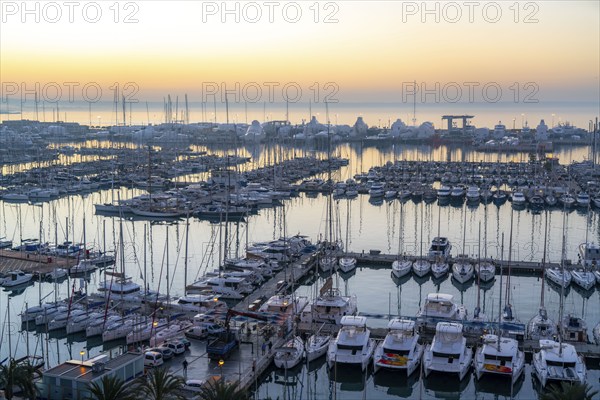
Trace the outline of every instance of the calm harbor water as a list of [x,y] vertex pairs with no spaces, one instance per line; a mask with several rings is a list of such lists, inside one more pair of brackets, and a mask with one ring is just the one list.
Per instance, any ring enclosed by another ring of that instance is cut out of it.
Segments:
[[[358,252],[378,249],[385,253],[397,253],[400,245],[403,252],[416,255],[426,252],[433,237],[439,233],[449,238],[453,245],[452,254],[486,255],[499,259],[503,233],[507,259],[511,217],[513,221],[512,260],[542,262],[545,214],[532,214],[529,210],[513,211],[509,202],[499,207],[492,204],[470,208],[408,202],[402,204],[397,200],[376,206],[370,203],[365,194],[352,201],[343,199],[335,202],[336,230],[341,239],[348,237],[347,249]],[[343,370],[328,372],[323,360],[308,368],[300,367],[288,373],[287,380],[282,371],[271,371],[258,389],[259,398],[335,398],[346,399],[433,398],[511,398],[508,385],[498,385],[495,380],[478,382],[471,375],[459,384],[448,384],[444,378],[436,377],[421,380],[416,376],[404,381],[384,372],[375,375]],[[114,249],[119,235],[119,219],[94,215],[93,205],[117,197],[117,193],[104,190],[85,196],[72,196],[38,204],[13,204],[0,201],[0,234],[18,243],[20,239],[39,238],[44,242],[84,241],[84,218],[87,245]],[[436,284],[431,278],[417,282],[413,277],[400,284],[391,279],[390,268],[369,268],[360,265],[353,276],[337,279],[341,291],[357,295],[360,312],[378,316],[369,318],[369,326],[386,327],[388,314],[414,316],[428,292],[451,293],[472,312],[477,302],[477,286],[457,287],[450,278]],[[126,219],[122,224],[125,244],[125,267],[128,274],[141,284],[146,260],[147,282],[151,288],[166,292],[166,281],[171,295],[182,295],[184,286],[185,222],[151,224],[147,221]],[[92,357],[105,349],[101,342],[88,342],[81,336],[65,338],[20,331],[19,314],[27,305],[64,297],[84,283],[78,279],[55,284],[46,282],[36,283],[16,291],[3,290],[0,294],[2,333],[1,360],[11,355],[38,354],[47,347],[50,366],[78,356],[82,348]],[[230,256],[243,253],[247,242],[260,241],[301,233],[316,241],[326,231],[326,197],[301,195],[274,209],[264,209],[244,222],[236,224],[230,223],[228,228]],[[350,164],[335,174],[334,179],[346,179],[373,166],[397,159],[446,160],[450,151],[452,160],[497,160],[498,155],[469,152],[442,147],[433,150],[427,146],[406,146],[381,149],[342,145],[339,154],[350,159]],[[584,241],[600,242],[600,220],[597,211],[568,213],[564,231],[562,210],[550,210],[548,214],[548,261],[560,261],[563,231],[566,237],[566,259],[577,261],[577,246]],[[217,267],[225,234],[217,225],[191,218],[189,228],[188,283]],[[525,323],[535,314],[540,301],[541,279],[537,276],[521,276],[511,280],[510,292],[517,317]],[[586,318],[590,331],[600,319],[600,292],[596,289],[584,293],[573,286],[566,293],[564,310]],[[482,306],[489,317],[497,316],[500,286],[498,278],[493,286],[482,291]],[[514,398],[528,399],[536,396],[530,365],[524,375],[514,388]],[[557,320],[560,294],[555,288],[545,285],[545,300],[550,316]],[[583,148],[566,148],[554,153],[563,163],[586,158],[587,150]],[[263,147],[244,149],[261,166],[270,155]],[[85,284],[93,292],[102,276],[96,271]],[[122,200],[143,192],[122,188],[117,191]],[[299,293],[311,296],[318,282],[297,288]],[[588,373],[588,382],[597,386],[600,371],[595,370]],[[501,155],[501,161],[526,159],[526,154]],[[182,178],[189,181],[207,178],[201,174]],[[169,246],[168,265],[166,258],[167,234]],[[145,258],[143,252],[145,238],[148,244]],[[400,226],[401,210],[404,224]]]

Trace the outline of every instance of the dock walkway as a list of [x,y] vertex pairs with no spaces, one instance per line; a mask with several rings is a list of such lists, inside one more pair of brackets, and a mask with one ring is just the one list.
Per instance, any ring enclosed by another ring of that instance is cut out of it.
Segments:
[[[351,252],[345,254],[349,257],[353,257],[357,259],[357,263],[365,266],[376,267],[378,266],[391,268],[392,263],[399,258],[397,254],[382,254],[375,251],[368,251],[370,252],[356,253]],[[513,273],[534,273],[542,271],[542,262],[520,261],[513,261],[510,262],[510,267]],[[494,259],[493,262],[497,267],[502,266],[506,271],[509,265],[508,260],[498,260]],[[560,267],[560,264],[556,263],[546,262],[546,268],[556,268]],[[414,261],[421,257],[405,255],[407,256],[401,256],[401,258]],[[449,258],[447,262],[451,265],[455,262],[455,258]],[[571,261],[566,259],[566,265],[571,266]],[[477,260],[471,259],[472,263]]]
[[36,254],[25,252],[15,251],[3,248],[0,252],[0,273],[5,273],[9,271],[18,270],[43,276],[57,268],[67,269],[77,264],[78,260],[74,258],[52,256],[40,254]]

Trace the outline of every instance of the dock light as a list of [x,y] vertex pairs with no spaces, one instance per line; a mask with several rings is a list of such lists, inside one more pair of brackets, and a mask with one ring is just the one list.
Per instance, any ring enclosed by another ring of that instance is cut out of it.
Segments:
[[84,360],[83,359],[85,352],[83,349],[79,352],[81,356],[81,362],[83,365]]
[[213,301],[214,299],[214,302],[217,302],[218,301],[218,297],[214,297]]
[[158,325],[158,321],[154,321],[153,324],[154,327],[157,327]]

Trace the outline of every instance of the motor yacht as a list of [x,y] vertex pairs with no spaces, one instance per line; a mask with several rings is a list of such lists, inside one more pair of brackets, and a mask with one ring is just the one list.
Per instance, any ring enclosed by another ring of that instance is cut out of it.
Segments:
[[553,340],[545,339],[539,340],[540,350],[533,355],[533,372],[544,388],[551,381],[559,382],[562,381],[574,383],[585,383],[587,374],[586,366],[583,357],[578,354],[575,348],[572,344],[558,342]]
[[473,356],[472,348],[466,346],[466,339],[462,333],[463,325],[459,323],[445,322],[439,322],[436,327],[436,333],[431,344],[427,345],[423,357],[423,364],[425,376],[429,376],[432,371],[447,374],[457,375],[460,381],[465,377],[470,367]]
[[330,342],[327,353],[327,361],[329,368],[333,368],[335,364],[352,365],[359,366],[364,371],[367,367],[373,355],[375,348],[375,341],[370,338],[370,331],[366,325],[367,317],[359,316],[344,316],[341,320],[342,326],[335,339]]
[[473,362],[477,379],[481,379],[484,374],[490,374],[509,377],[514,384],[523,372],[525,363],[524,351],[519,350],[517,340],[492,334],[487,334],[483,336],[483,345],[477,349]]
[[411,320],[406,320],[395,318],[388,323],[388,332],[385,338],[376,348],[374,353],[373,364],[375,373],[381,368],[396,370],[404,371],[408,377],[418,368],[424,349],[423,345],[419,344],[419,335],[415,330],[415,322]]

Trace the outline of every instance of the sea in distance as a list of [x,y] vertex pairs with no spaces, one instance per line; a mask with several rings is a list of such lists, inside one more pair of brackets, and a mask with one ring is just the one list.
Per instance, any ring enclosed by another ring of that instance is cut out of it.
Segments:
[[[300,124],[313,116],[322,123],[341,124],[353,125],[359,116],[370,126],[387,127],[398,119],[402,119],[407,125],[420,124],[429,121],[438,129],[446,129],[447,123],[441,119],[443,115],[472,115],[471,123],[477,128],[486,127],[492,129],[500,120],[508,129],[515,128],[519,129],[525,124],[534,129],[543,118],[549,127],[566,123],[588,130],[590,120],[598,116],[598,101],[526,101],[516,101],[507,95],[497,102],[460,102],[435,101],[429,96],[413,105],[412,97],[407,97],[406,101],[388,102],[344,102],[330,99],[326,107],[323,99],[309,103],[308,99],[296,102],[244,102],[242,97],[228,99],[228,106],[219,96],[215,103],[212,97],[203,103],[190,95],[188,104],[189,122],[250,123],[254,120],[261,122],[289,120],[293,124]],[[159,124],[165,121],[164,101],[146,101],[138,96],[127,100],[124,117],[121,102],[115,110],[115,103],[102,100],[95,103],[80,101],[52,103],[46,102],[36,108],[33,101],[25,101],[21,106],[16,100],[0,103],[0,113],[3,119],[18,119],[22,118],[49,122],[58,120],[96,126],[108,126],[125,123],[134,125]],[[171,95],[173,119],[182,119],[185,109],[184,96]]]

